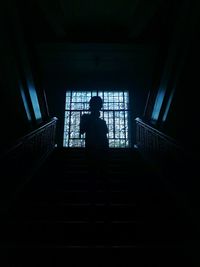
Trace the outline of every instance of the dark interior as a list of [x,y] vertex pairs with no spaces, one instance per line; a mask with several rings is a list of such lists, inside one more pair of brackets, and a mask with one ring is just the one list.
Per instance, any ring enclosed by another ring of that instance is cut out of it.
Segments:
[[[1,213],[0,236],[2,266],[183,266],[199,266],[199,225],[200,221],[199,176],[199,75],[200,3],[196,0],[122,0],[97,0],[93,1],[69,0],[8,0],[0,2],[0,30],[1,34],[0,51],[0,86],[1,90],[0,107],[2,124],[0,134],[0,157],[1,167],[0,190],[1,195],[0,208]],[[129,91],[129,128],[130,148],[108,148],[108,158],[102,158],[95,154],[89,159],[84,148],[63,147],[63,139],[66,91],[100,90],[101,88],[112,91],[123,89]]]

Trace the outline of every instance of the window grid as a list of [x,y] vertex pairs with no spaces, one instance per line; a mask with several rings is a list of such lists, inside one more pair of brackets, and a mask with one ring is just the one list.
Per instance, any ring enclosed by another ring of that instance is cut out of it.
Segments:
[[129,106],[128,92],[123,90],[119,91],[110,91],[99,90],[94,91],[66,91],[65,113],[64,126],[64,130],[63,147],[85,147],[85,134],[81,135],[79,130],[80,124],[81,115],[91,113],[88,111],[89,107],[89,101],[92,96],[100,96],[103,100],[103,107],[101,111],[100,110],[101,116],[106,122],[108,127],[109,133],[108,132],[109,147],[129,147],[128,128],[128,111],[129,113],[128,104]]

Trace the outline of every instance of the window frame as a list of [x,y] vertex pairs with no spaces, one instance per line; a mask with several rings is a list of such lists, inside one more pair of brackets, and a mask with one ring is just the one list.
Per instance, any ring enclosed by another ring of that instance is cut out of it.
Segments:
[[[103,103],[103,107],[101,111],[101,118],[106,120],[109,131],[108,135],[109,145],[110,148],[130,148],[130,122],[129,118],[130,108],[129,103],[130,99],[129,90],[125,89],[110,90],[106,89],[93,89],[81,90],[67,89],[65,96],[65,109],[64,120],[63,143],[63,147],[73,148],[72,147],[84,148],[85,135],[86,134],[82,135],[76,131],[74,137],[70,136],[72,134],[71,130],[72,122],[72,112],[79,113],[79,121],[78,126],[75,118],[75,125],[79,127],[81,115],[89,113],[89,99],[93,96],[98,95],[102,97]],[[87,101],[73,101],[73,94],[77,94],[78,98],[78,93],[82,95],[80,98],[83,100],[83,94],[87,95]],[[116,126],[117,117],[119,122],[121,122],[120,118],[123,112],[123,124],[122,122],[123,132],[120,128],[120,124],[118,128]],[[73,109],[73,103],[79,104],[86,107],[88,108]],[[77,146],[70,145],[70,140],[77,140]],[[114,108],[111,109],[110,106],[116,107],[120,105],[124,107],[120,109]],[[110,125],[113,120],[113,130],[112,132]],[[110,99],[109,97],[113,98],[113,101],[109,101]],[[118,98],[119,102],[115,100]],[[69,118],[67,118],[67,111],[68,115]],[[107,93],[107,99],[105,98]],[[71,100],[67,101],[67,98]],[[113,115],[110,116],[111,112]],[[66,135],[67,131],[69,134]],[[107,108],[104,107],[107,106]]]

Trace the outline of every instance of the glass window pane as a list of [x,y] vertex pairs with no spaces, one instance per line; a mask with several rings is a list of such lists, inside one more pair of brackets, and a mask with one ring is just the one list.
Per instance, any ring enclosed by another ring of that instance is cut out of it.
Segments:
[[103,107],[99,117],[105,120],[109,131],[108,135],[109,143],[110,147],[129,147],[128,134],[128,92],[118,91],[101,91],[93,90],[91,91],[67,91],[66,94],[65,112],[64,127],[63,142],[63,146],[76,147],[85,147],[85,135],[80,135],[79,131],[80,123],[80,119],[81,115],[89,113],[89,102],[92,96],[99,95],[103,100]]

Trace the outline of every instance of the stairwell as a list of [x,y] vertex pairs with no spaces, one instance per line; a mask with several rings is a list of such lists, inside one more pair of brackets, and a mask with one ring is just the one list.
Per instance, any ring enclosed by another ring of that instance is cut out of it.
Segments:
[[137,151],[130,149],[110,149],[107,160],[99,161],[95,168],[91,168],[91,161],[87,157],[83,149],[56,148],[43,165],[35,176],[18,195],[1,223],[1,250],[7,262],[7,266],[180,266],[186,263],[193,267],[197,263],[194,240],[196,231],[190,220],[177,205],[173,195],[169,194],[156,173],[150,168]]

